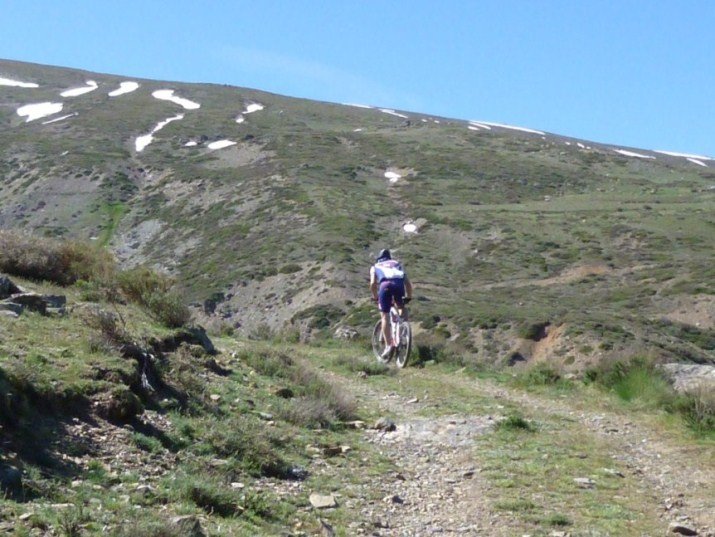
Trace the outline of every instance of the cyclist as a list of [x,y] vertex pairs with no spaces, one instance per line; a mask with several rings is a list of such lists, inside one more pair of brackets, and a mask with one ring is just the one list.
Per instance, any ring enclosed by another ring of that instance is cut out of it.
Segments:
[[411,300],[413,288],[411,283],[399,261],[392,259],[389,249],[382,249],[378,255],[375,263],[370,270],[370,289],[373,300],[377,301],[381,315],[382,333],[386,346],[381,358],[388,358],[394,349],[389,323],[388,316],[393,300],[397,306],[402,317],[405,313],[404,308],[405,302]]

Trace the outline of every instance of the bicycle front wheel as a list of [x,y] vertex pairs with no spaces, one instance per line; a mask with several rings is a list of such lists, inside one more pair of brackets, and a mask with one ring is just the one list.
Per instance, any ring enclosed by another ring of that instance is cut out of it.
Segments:
[[411,349],[412,340],[411,335],[411,327],[408,321],[402,321],[399,326],[400,334],[399,343],[396,354],[396,365],[401,368],[405,366],[408,360]]

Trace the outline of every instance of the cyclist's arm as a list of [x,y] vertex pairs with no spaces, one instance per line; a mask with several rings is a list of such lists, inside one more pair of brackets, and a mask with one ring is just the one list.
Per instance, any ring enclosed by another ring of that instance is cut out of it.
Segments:
[[407,276],[405,276],[404,281],[405,288],[406,294],[406,298],[412,299],[413,288],[411,282]]
[[373,300],[377,300],[378,298],[377,290],[378,288],[378,284],[376,279],[374,267],[371,267],[370,272],[370,291],[372,295]]

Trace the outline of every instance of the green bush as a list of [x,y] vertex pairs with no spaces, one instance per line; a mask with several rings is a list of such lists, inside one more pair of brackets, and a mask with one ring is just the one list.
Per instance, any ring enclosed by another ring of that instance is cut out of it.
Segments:
[[175,283],[173,279],[167,276],[146,267],[139,267],[118,273],[117,283],[120,290],[128,299],[145,307],[156,320],[171,328],[177,328],[185,325],[190,321],[191,313],[189,309],[183,302],[177,293],[172,290]]
[[509,416],[505,419],[499,422],[496,427],[499,430],[521,431],[534,432],[535,428],[532,423],[525,419],[521,416],[514,414]]

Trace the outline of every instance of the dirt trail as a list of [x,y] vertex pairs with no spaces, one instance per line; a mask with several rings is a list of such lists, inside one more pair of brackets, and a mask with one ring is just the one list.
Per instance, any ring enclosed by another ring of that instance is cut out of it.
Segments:
[[[420,417],[420,411],[426,405],[436,405],[432,400],[420,401],[392,393],[383,393],[360,379],[334,378],[367,405],[377,405],[381,412],[394,418],[397,428],[392,432],[370,430],[365,433],[379,451],[398,466],[399,472],[372,480],[347,503],[346,507],[359,510],[363,519],[369,521],[371,528],[357,525],[351,529],[361,534],[391,536],[440,535],[522,535],[524,527],[507,512],[495,509],[485,493],[490,486],[479,474],[479,463],[471,446],[476,436],[489,433],[495,422],[492,416],[463,414],[429,418]],[[677,521],[698,529],[700,536],[715,536],[715,474],[712,457],[703,464],[686,447],[658,437],[655,431],[613,412],[583,410],[570,407],[567,401],[546,398],[482,380],[474,380],[452,374],[443,376],[443,384],[458,389],[474,390],[476,396],[486,396],[505,403],[517,404],[533,413],[569,420],[582,429],[584,435],[596,435],[614,459],[621,461],[629,471],[625,477],[637,483],[640,490],[646,491],[659,508],[664,534],[670,522]],[[410,368],[399,372],[406,384],[428,376],[434,378],[435,372]]]
[[[469,448],[475,435],[485,434],[494,426],[494,420],[489,416],[475,416],[455,415],[426,419],[418,414],[427,403],[393,393],[381,393],[358,381],[340,378],[335,380],[340,382],[358,398],[378,407],[386,415],[395,416],[397,429],[391,432],[372,430],[366,431],[369,442],[373,443],[381,454],[397,465],[399,472],[381,476],[367,485],[368,490],[360,490],[356,500],[345,505],[359,510],[362,518],[370,522],[369,535],[399,536],[438,535],[514,535],[516,530],[489,503],[485,495],[484,482],[478,478],[478,469],[474,467]],[[365,533],[365,528],[355,527],[359,533]]]

